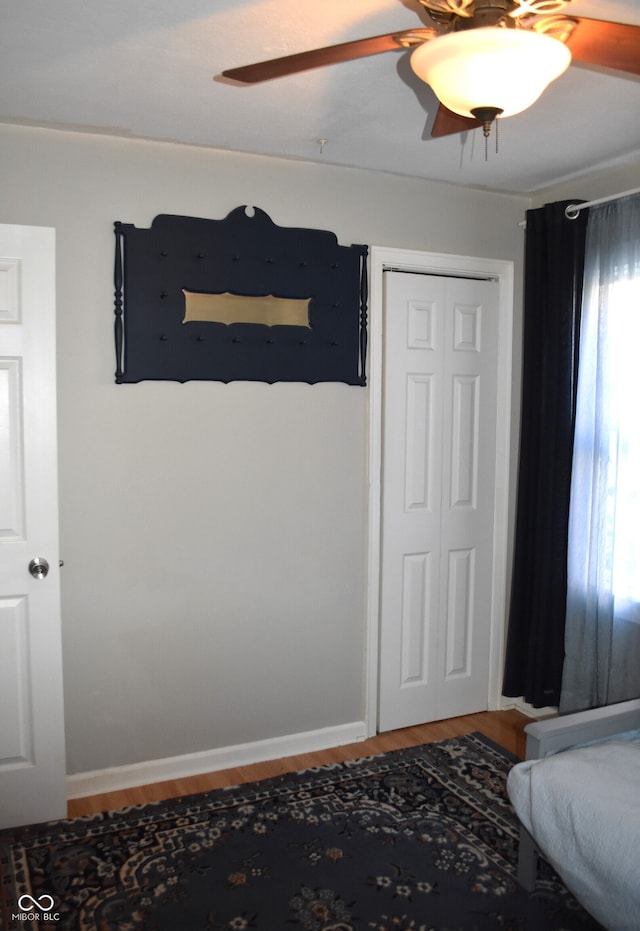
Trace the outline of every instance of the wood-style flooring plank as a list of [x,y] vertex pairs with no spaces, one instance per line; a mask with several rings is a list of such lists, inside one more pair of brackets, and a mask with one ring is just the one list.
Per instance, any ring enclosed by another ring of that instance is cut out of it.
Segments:
[[524,758],[525,744],[524,726],[531,720],[515,710],[483,712],[388,732],[363,741],[326,750],[307,753],[230,769],[72,800],[68,801],[68,817],[72,818],[209,791],[213,789],[253,782],[320,765],[348,760],[446,739],[478,731],[520,758]]

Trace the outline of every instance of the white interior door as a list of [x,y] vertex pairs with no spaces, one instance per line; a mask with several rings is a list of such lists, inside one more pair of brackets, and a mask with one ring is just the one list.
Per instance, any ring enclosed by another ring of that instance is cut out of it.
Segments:
[[383,327],[383,397],[379,727],[382,731],[487,709],[488,703],[490,652],[496,446],[496,401],[499,304],[497,282],[389,271],[385,273],[385,303]]
[[59,576],[55,363],[55,237],[53,229],[0,225],[0,828],[66,817]]

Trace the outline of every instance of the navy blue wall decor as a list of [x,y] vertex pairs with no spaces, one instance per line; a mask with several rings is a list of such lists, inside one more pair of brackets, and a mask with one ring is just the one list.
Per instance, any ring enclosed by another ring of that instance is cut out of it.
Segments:
[[115,222],[115,338],[117,383],[133,383],[145,380],[287,381],[312,383],[334,381],[364,386],[367,340],[367,247],[363,245],[339,246],[335,235],[329,231],[277,227],[263,210],[241,206],[221,220],[165,215],[156,216],[149,230]]

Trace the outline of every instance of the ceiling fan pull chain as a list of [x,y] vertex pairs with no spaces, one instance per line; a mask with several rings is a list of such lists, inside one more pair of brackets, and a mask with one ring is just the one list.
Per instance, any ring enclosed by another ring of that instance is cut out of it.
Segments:
[[[485,122],[483,125],[483,132],[485,148],[485,162],[488,162],[488,141],[490,134],[491,122]],[[499,119],[497,116],[493,122],[495,129],[495,152],[498,156],[499,148]]]
[[502,108],[481,106],[471,109],[470,113],[481,123],[485,142],[485,161],[488,161],[488,139],[490,135],[492,123],[496,123],[496,152],[497,150],[497,119],[503,112]]

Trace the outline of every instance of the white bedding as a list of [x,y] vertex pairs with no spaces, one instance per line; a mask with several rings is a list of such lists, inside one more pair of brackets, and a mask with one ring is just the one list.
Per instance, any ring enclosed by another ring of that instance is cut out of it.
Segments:
[[553,866],[576,897],[599,922],[611,931],[638,931],[640,927],[640,740],[612,740],[606,742],[564,751],[541,760],[528,760],[516,765],[508,775],[507,790],[519,818],[535,840],[541,852]]

